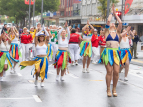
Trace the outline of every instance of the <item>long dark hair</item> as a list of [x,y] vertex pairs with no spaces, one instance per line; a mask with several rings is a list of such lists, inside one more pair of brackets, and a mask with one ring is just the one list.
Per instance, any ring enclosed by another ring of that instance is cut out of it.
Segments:
[[[38,36],[38,41],[40,44],[40,36]],[[43,43],[44,42],[46,38],[44,37]]]

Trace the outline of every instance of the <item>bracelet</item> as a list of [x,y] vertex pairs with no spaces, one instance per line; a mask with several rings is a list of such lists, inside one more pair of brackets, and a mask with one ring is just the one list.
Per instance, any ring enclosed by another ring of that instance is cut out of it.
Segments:
[[109,25],[105,25],[105,28],[109,29],[111,27]]

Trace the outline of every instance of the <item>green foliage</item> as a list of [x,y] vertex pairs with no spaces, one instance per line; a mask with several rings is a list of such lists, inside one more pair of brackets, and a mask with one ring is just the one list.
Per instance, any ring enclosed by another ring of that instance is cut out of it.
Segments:
[[[0,0],[0,14],[2,15],[6,15],[10,17],[15,17],[16,21],[16,23],[19,23],[17,22],[21,20],[25,21],[25,18],[28,17],[29,5],[26,5],[24,2],[24,0]],[[43,8],[44,12],[49,11],[47,10],[52,11],[57,11],[59,7],[60,1],[58,0],[44,0],[43,6],[44,6]],[[35,15],[39,14],[40,12],[41,14],[41,1],[43,0],[36,0],[35,9]],[[32,18],[33,7],[31,4],[31,16]]]
[[[109,0],[98,0],[100,5],[99,7],[98,5],[98,10],[100,14],[101,12],[102,17],[104,20],[105,21],[107,14],[107,1]],[[115,6],[116,6],[119,1],[120,0],[110,0],[110,9],[111,9],[113,2]]]

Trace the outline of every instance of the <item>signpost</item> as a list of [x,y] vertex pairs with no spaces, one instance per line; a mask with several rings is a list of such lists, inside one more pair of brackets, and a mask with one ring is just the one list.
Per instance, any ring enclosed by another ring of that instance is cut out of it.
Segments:
[[31,0],[29,0],[29,31],[30,29],[30,12],[31,4]]

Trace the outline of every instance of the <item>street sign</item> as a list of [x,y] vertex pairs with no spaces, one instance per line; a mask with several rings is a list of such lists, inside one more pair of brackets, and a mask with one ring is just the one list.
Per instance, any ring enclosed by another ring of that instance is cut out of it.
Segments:
[[11,22],[14,23],[14,21]]

